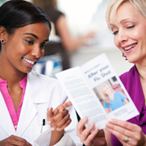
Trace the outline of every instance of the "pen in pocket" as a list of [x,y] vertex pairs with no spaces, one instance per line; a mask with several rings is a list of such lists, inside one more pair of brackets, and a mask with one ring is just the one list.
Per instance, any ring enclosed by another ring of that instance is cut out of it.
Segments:
[[45,119],[42,120],[41,132],[41,134],[43,130],[43,126],[45,125]]

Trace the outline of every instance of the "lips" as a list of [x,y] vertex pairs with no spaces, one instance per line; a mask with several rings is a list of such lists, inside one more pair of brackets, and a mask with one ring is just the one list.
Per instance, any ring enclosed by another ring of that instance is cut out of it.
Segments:
[[128,51],[135,47],[137,44],[136,42],[135,44],[129,45],[131,46],[124,47],[122,48],[126,51]]
[[24,58],[22,58],[26,64],[30,67],[32,67],[38,62],[36,61],[22,57]]

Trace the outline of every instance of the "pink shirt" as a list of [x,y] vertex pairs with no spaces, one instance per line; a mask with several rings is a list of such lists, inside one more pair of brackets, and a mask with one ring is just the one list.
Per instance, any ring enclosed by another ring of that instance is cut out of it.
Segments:
[[21,101],[17,110],[16,112],[14,106],[14,105],[9,93],[7,87],[7,81],[0,78],[0,90],[2,94],[4,99],[9,112],[11,118],[14,126],[15,130],[17,130],[17,126],[21,110],[23,102],[25,92],[27,81],[27,74],[19,83],[20,87],[23,89]]

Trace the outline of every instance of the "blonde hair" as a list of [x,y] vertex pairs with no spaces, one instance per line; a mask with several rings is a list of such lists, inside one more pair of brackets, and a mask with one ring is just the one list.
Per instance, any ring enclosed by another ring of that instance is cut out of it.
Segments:
[[108,94],[105,93],[104,88],[106,87],[110,88],[113,93],[113,89],[106,84],[104,84],[101,88],[102,94],[104,95],[104,99],[107,104],[110,105],[111,105],[109,99]]
[[134,7],[146,18],[146,0],[109,0],[108,6],[107,7],[106,16],[106,20],[109,30],[110,28],[110,19],[114,20],[115,22],[116,20],[116,14],[117,10],[121,4],[122,4],[126,2],[130,2],[133,6]]

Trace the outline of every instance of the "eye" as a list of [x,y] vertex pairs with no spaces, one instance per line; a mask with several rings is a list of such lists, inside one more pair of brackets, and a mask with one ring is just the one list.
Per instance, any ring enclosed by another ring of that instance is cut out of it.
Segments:
[[130,29],[136,26],[134,25],[126,27],[129,29]]
[[43,49],[45,49],[46,45],[42,44],[40,47]]
[[117,35],[118,33],[118,31],[114,31],[113,34],[113,35]]
[[24,41],[30,45],[34,44],[34,42],[29,40],[26,40]]

